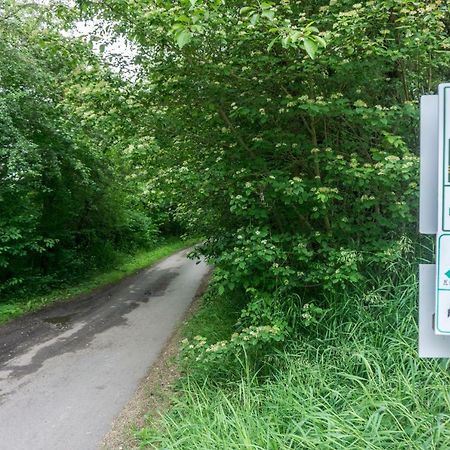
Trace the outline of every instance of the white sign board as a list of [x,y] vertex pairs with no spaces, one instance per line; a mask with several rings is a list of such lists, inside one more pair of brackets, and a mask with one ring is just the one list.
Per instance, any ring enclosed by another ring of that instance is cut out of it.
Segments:
[[450,196],[448,191],[450,187],[448,167],[450,163],[449,159],[450,105],[450,84],[440,85],[439,95],[426,95],[421,97],[420,108],[420,222],[419,230],[422,234],[437,235],[437,247],[436,264],[430,264],[420,265],[419,278],[419,356],[423,358],[450,358],[449,308],[450,280],[446,274],[448,270],[450,250],[449,245],[450,239],[449,222],[450,212],[449,208]]
[[450,139],[450,84],[441,84],[439,87],[439,107],[438,146],[438,208],[436,258],[436,280],[435,333],[440,335],[445,334],[450,334],[450,147],[449,143]]
[[436,274],[435,265],[429,264],[421,264],[419,267],[420,286],[419,287],[419,341],[418,350],[420,358],[450,358],[450,335],[435,335],[435,286]]

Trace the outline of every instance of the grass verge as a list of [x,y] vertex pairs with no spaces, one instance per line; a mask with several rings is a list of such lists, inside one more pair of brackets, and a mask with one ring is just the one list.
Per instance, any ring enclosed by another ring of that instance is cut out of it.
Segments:
[[99,272],[95,272],[88,275],[82,281],[70,286],[54,290],[44,295],[30,295],[19,297],[9,298],[5,301],[0,301],[0,324],[30,312],[36,311],[46,306],[61,300],[67,300],[93,291],[102,288],[119,281],[141,269],[149,266],[161,259],[177,251],[195,244],[199,241],[198,237],[186,240],[176,239],[167,240],[151,249],[141,250],[132,255],[122,255],[118,257],[113,268]]
[[[201,450],[228,449],[267,450],[308,449],[332,450],[389,449],[450,449],[450,407],[448,362],[419,359],[417,353],[417,284],[415,264],[406,265],[393,279],[380,280],[376,289],[370,292],[350,292],[342,298],[329,299],[334,306],[319,325],[288,344],[283,353],[270,355],[271,373],[270,377],[260,378],[243,370],[241,379],[219,383],[188,376],[181,377],[179,391],[169,412],[161,417],[158,427],[148,426],[137,433],[141,448]],[[214,317],[215,303],[210,303],[211,313],[203,309],[202,315]],[[202,334],[202,326],[199,320],[197,333]]]

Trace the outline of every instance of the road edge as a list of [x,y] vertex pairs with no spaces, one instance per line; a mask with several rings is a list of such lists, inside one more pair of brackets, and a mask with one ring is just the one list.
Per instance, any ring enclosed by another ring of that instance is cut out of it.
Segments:
[[[41,302],[41,297],[37,296],[34,300],[29,301],[36,301],[36,307],[27,311],[23,311],[6,319],[0,319],[0,327],[4,327],[22,319],[26,319],[47,311],[67,303],[89,300],[94,300],[100,295],[107,294],[118,286],[138,276],[144,271],[150,268],[170,256],[179,252],[195,247],[196,243],[191,242],[195,239],[185,241],[180,241],[180,248],[172,251],[157,258],[145,265],[136,268],[113,281],[99,284],[83,292],[70,294],[64,292],[64,288],[56,297],[44,303]],[[149,251],[164,249],[167,244],[155,247]],[[71,288],[66,289],[69,292]],[[43,294],[42,298],[46,297]]]
[[157,359],[148,369],[147,373],[140,381],[135,393],[112,423],[110,431],[104,436],[98,450],[136,450],[140,448],[138,442],[133,435],[133,431],[146,425],[148,421],[157,421],[161,414],[169,409],[171,404],[171,398],[174,394],[172,387],[180,375],[179,368],[176,358],[180,351],[180,344],[182,337],[183,326],[196,312],[200,305],[200,300],[209,284],[213,270],[211,267],[203,277],[191,303],[189,307],[177,325],[161,351]]

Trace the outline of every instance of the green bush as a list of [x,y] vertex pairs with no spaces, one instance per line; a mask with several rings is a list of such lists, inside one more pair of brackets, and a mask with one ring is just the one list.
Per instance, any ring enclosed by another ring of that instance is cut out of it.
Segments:
[[[217,268],[216,276],[226,297],[243,296],[256,305],[260,298],[294,299],[325,309],[324,293],[341,291],[356,283],[364,283],[384,266],[391,264],[403,237],[410,238],[416,231],[418,164],[417,148],[418,96],[435,91],[437,84],[450,76],[448,7],[441,1],[375,1],[239,2],[176,1],[167,3],[157,1],[142,3],[116,2],[102,12],[139,46],[140,77],[138,101],[146,104],[150,113],[143,128],[155,138],[151,149],[152,185],[164,192],[175,218],[208,238],[201,250]],[[260,325],[273,325],[269,318],[261,316]]]
[[[130,200],[132,185],[123,176],[127,171],[120,157],[111,150],[110,140],[111,128],[106,127],[101,113],[89,109],[92,103],[98,103],[118,85],[123,86],[127,83],[107,68],[82,39],[63,37],[61,30],[67,25],[61,20],[63,8],[9,1],[0,4],[0,293],[2,297],[25,291],[43,290],[59,286],[79,275],[113,262],[119,251],[131,251],[154,244],[158,233],[157,226],[139,202]],[[82,109],[73,98],[73,93],[81,90],[92,94]],[[123,139],[118,131],[115,140]]]

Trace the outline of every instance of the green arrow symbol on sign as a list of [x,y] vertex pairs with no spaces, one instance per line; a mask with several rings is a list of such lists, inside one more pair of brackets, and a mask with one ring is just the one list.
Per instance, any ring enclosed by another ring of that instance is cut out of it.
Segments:
[[450,277],[450,270],[448,270],[445,274],[449,279]]

